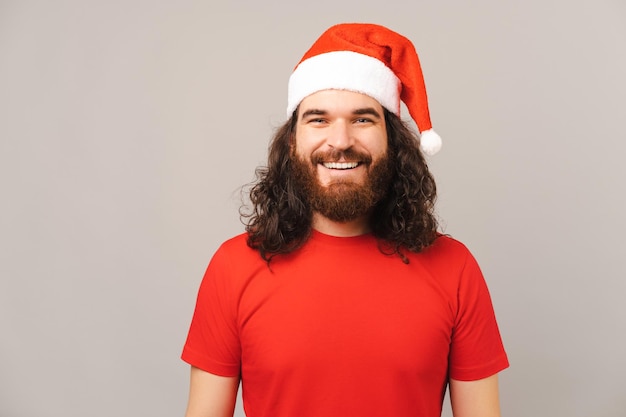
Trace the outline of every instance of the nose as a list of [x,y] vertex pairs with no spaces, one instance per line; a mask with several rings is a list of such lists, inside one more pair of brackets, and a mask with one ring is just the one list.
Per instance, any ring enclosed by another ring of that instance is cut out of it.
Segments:
[[341,150],[347,149],[353,146],[354,141],[350,127],[348,123],[344,121],[337,121],[332,124],[328,132],[327,144],[333,148]]

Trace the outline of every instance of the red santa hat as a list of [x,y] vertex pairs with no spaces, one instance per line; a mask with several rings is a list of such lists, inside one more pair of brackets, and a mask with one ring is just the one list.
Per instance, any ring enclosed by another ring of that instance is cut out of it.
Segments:
[[438,134],[433,131],[430,119],[425,86],[419,58],[411,41],[405,37],[382,26],[371,24],[350,23],[333,26],[323,33],[302,58],[289,78],[287,115],[290,116],[304,98],[318,91],[329,89],[337,89],[353,91],[365,94],[375,99],[384,107],[399,116],[400,112],[400,101],[404,102],[420,133],[420,147],[425,154],[432,155],[440,150],[442,142]]

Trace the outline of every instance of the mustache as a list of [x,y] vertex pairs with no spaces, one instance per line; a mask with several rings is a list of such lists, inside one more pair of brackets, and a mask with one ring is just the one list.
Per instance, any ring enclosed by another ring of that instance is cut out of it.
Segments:
[[371,155],[361,152],[356,151],[352,149],[340,150],[335,149],[327,151],[319,151],[311,155],[311,160],[313,164],[319,164],[325,162],[337,162],[341,160],[350,161],[357,161],[366,164],[371,164],[372,160]]

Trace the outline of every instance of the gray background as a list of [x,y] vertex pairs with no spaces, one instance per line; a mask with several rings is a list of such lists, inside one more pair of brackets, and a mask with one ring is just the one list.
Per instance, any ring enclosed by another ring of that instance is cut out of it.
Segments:
[[445,231],[466,243],[478,258],[487,278],[512,366],[500,376],[504,416],[626,416],[623,378],[626,348],[624,179],[626,75],[626,5],[623,0],[434,1],[215,2],[178,0],[72,1],[2,0],[0,12],[0,417],[181,416],[185,409],[189,369],[179,358],[202,273],[219,242],[243,230],[238,218],[239,187],[253,178],[254,168],[264,161],[269,136],[284,119],[287,77],[304,52],[327,26],[347,20],[382,23],[412,39],[422,57],[434,126],[444,139],[444,151],[429,160],[440,187],[439,212]]

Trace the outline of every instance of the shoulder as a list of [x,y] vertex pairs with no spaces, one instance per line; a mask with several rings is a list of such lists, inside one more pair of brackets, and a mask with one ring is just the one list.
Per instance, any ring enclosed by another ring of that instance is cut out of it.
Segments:
[[252,251],[252,250],[247,244],[248,233],[242,233],[237,235],[225,241],[219,246],[217,253],[222,252],[244,252],[248,249]]
[[231,238],[223,242],[214,253],[209,263],[208,270],[229,272],[241,272],[241,269],[253,267],[266,263],[261,257],[258,251],[248,246],[247,241],[248,233],[242,233]]
[[241,257],[241,256],[248,257],[252,257],[256,255],[260,259],[259,252],[249,247],[247,241],[248,237],[248,233],[242,233],[232,237],[224,241],[220,244],[213,257],[223,257],[234,256]]
[[456,282],[469,274],[472,275],[476,274],[481,275],[480,270],[477,262],[473,255],[466,245],[458,240],[446,235],[440,235],[431,245],[421,252],[414,254],[410,258],[410,262],[416,262],[440,279],[449,279]]
[[222,292],[237,292],[239,287],[245,285],[245,281],[257,271],[267,268],[267,263],[260,257],[259,252],[247,246],[247,234],[244,233],[233,237],[225,241],[220,245],[211,258],[204,275],[201,286],[201,290],[205,288],[211,291],[218,289]]
[[433,243],[422,252],[419,254],[423,257],[435,261],[442,261],[451,262],[451,261],[464,262],[473,256],[465,244],[454,238],[448,235],[440,235]]

